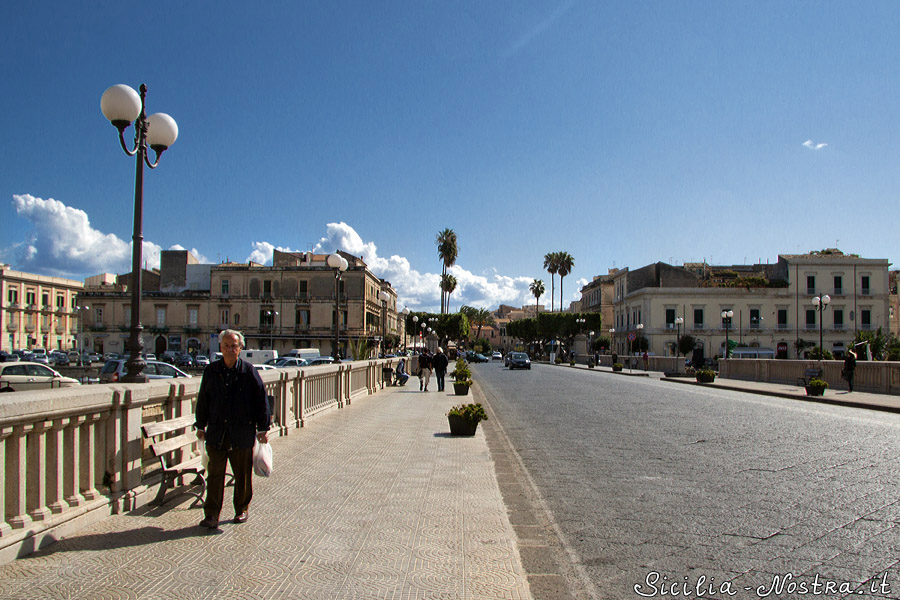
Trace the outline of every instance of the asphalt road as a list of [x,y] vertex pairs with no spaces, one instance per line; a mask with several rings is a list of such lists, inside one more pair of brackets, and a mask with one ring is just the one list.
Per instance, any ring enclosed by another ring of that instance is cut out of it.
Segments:
[[473,373],[494,416],[493,431],[507,442],[526,482],[548,535],[556,535],[572,597],[597,598],[681,597],[724,598],[900,598],[900,415],[668,383],[657,378],[639,378],[536,364],[531,371],[510,371],[494,362],[473,366]]

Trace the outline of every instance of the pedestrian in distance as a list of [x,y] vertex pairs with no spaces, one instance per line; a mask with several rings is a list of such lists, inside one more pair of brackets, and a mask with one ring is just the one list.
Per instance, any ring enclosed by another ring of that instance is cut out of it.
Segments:
[[432,369],[432,359],[427,349],[419,355],[418,361],[420,385],[420,391],[428,391],[428,384],[431,377]]
[[438,347],[437,351],[432,360],[433,369],[437,379],[438,391],[444,391],[445,387],[445,377],[449,362],[448,358],[443,352],[442,348]]
[[248,518],[248,509],[252,498],[253,448],[255,439],[264,444],[268,441],[267,433],[270,422],[270,412],[265,388],[254,365],[239,358],[245,344],[242,332],[228,329],[219,335],[222,358],[210,364],[204,371],[198,393],[195,424],[198,439],[205,442],[208,458],[206,500],[204,504],[204,517],[199,526],[213,529],[217,528],[224,499],[226,462],[230,464],[234,479],[233,503],[235,514],[233,523],[245,523]]
[[847,380],[849,392],[853,392],[853,383],[856,365],[857,354],[852,350],[848,350],[845,357],[842,372],[843,378]]
[[647,352],[648,351],[644,351],[643,355],[642,355],[644,371],[648,371],[649,361],[649,356]]
[[397,384],[401,386],[405,385],[409,378],[409,376],[406,370],[406,359],[401,357],[399,361],[395,370],[395,380]]

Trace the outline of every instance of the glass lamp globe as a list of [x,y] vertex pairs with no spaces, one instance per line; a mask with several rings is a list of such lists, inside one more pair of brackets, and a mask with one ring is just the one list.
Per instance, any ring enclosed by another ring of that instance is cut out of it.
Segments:
[[147,139],[149,144],[152,149],[159,153],[165,150],[175,142],[178,136],[178,129],[177,124],[171,116],[165,113],[156,113],[147,117],[148,128],[147,133]]
[[124,84],[117,84],[108,88],[101,96],[101,110],[105,117],[115,126],[120,129],[127,127],[139,116],[141,109],[141,99],[137,92],[129,86]]

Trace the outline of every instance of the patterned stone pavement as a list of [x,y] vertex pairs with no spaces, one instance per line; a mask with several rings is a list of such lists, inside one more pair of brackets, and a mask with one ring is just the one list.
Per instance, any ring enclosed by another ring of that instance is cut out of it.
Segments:
[[[0,567],[0,598],[9,599],[294,599],[523,599],[532,598],[482,428],[473,439],[449,437],[445,412],[457,400],[450,393],[422,393],[410,387],[387,389],[311,421],[307,427],[273,440],[274,472],[270,478],[255,478],[249,523],[238,525],[225,521],[217,532],[198,528],[203,510],[190,507],[192,498],[109,518],[30,556]],[[232,490],[226,487],[226,512]]]

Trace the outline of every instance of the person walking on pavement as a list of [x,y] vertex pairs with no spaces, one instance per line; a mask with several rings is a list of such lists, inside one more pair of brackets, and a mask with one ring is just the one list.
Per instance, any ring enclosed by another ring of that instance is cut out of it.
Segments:
[[222,359],[211,363],[204,371],[198,393],[195,420],[197,438],[205,443],[208,457],[206,500],[204,504],[204,518],[199,525],[211,529],[217,528],[224,499],[226,462],[230,463],[234,479],[233,503],[235,512],[234,523],[245,523],[248,518],[248,510],[252,497],[252,453],[255,439],[262,443],[267,442],[270,414],[265,388],[257,371],[251,363],[241,360],[240,353],[245,344],[242,332],[228,329],[219,335]]
[[438,347],[436,355],[433,357],[432,362],[437,381],[438,391],[444,391],[445,387],[445,376],[449,362],[448,358],[443,352],[442,348]]
[[849,392],[853,392],[853,383],[856,364],[856,353],[852,350],[849,349],[845,357],[842,373],[843,377],[847,380]]
[[428,391],[427,387],[432,373],[432,359],[427,349],[420,354],[418,359],[420,386],[420,391]]

